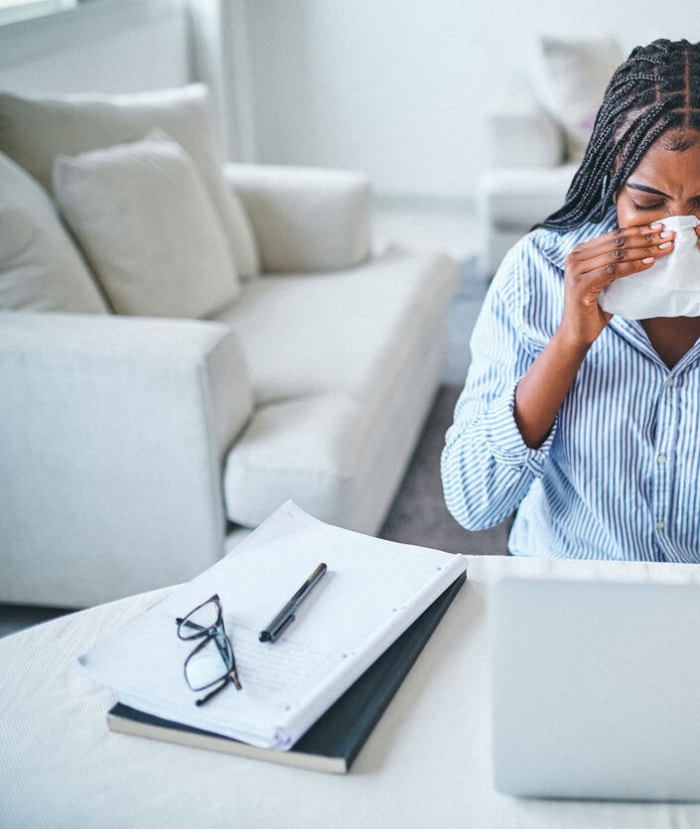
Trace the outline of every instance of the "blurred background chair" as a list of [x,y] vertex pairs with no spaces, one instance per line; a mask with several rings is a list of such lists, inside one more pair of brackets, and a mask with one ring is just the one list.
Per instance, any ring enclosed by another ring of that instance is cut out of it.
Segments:
[[489,161],[478,182],[476,197],[477,213],[482,232],[480,266],[484,273],[493,275],[507,251],[516,241],[563,204],[570,183],[583,156],[607,84],[614,70],[625,57],[614,37],[572,39],[541,36],[535,43],[530,64],[500,95],[487,114]]

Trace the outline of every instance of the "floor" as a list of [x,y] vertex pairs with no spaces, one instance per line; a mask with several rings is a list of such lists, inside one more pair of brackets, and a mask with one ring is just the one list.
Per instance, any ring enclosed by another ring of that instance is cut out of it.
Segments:
[[[422,204],[413,200],[383,200],[376,203],[373,213],[374,243],[378,248],[389,243],[397,243],[411,248],[443,250],[462,262],[474,256],[478,249],[478,233],[475,218],[470,209],[461,203],[445,202],[434,202]],[[0,604],[0,637],[48,620],[66,612],[54,609],[25,607]],[[459,338],[464,326],[465,315],[471,316],[476,313],[483,290],[483,282],[477,281],[471,290],[468,285],[458,298],[454,316],[451,321],[452,337]],[[446,368],[445,383],[459,384],[464,380],[466,348],[461,345],[452,351],[456,356],[450,360]]]

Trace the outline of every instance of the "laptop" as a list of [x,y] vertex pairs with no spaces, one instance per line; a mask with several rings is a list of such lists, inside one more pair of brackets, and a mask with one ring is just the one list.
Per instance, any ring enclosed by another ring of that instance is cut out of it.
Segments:
[[675,801],[700,801],[700,585],[683,585],[507,579],[493,585],[491,600],[493,752],[494,785],[501,793],[527,797]]

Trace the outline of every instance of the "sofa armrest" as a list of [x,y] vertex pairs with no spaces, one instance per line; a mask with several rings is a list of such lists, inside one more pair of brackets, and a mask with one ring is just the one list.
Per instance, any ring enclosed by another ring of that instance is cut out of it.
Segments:
[[188,579],[222,556],[225,525],[221,479],[224,454],[251,414],[252,394],[243,355],[235,335],[225,326],[213,322],[64,314],[30,314],[0,313],[0,383],[3,389],[2,426],[0,433],[0,572],[0,601],[68,606],[85,606]]
[[224,170],[227,181],[244,203],[258,243],[263,271],[268,272],[308,272],[334,270],[358,265],[368,257],[370,250],[370,182],[364,174],[349,171],[266,165],[227,164]]
[[538,102],[530,86],[522,81],[510,89],[507,95],[501,97],[487,112],[487,129],[489,157],[489,167],[553,167],[563,163],[565,154],[564,132]]

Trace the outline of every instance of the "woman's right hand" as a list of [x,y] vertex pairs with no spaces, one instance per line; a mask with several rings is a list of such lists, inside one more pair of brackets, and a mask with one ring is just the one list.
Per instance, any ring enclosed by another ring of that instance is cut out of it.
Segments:
[[525,444],[533,449],[541,446],[551,429],[561,405],[572,384],[589,348],[609,322],[612,315],[603,311],[598,303],[598,295],[613,280],[649,269],[656,259],[669,254],[673,248],[673,232],[664,230],[661,224],[628,227],[611,232],[579,245],[572,250],[565,262],[564,309],[560,325],[549,342],[535,360],[516,387],[514,415]]
[[559,334],[578,347],[588,348],[594,342],[613,316],[603,311],[598,302],[598,296],[603,289],[617,279],[649,269],[659,257],[668,255],[673,249],[673,231],[667,231],[659,224],[632,226],[616,230],[576,246],[566,258],[564,308]]

